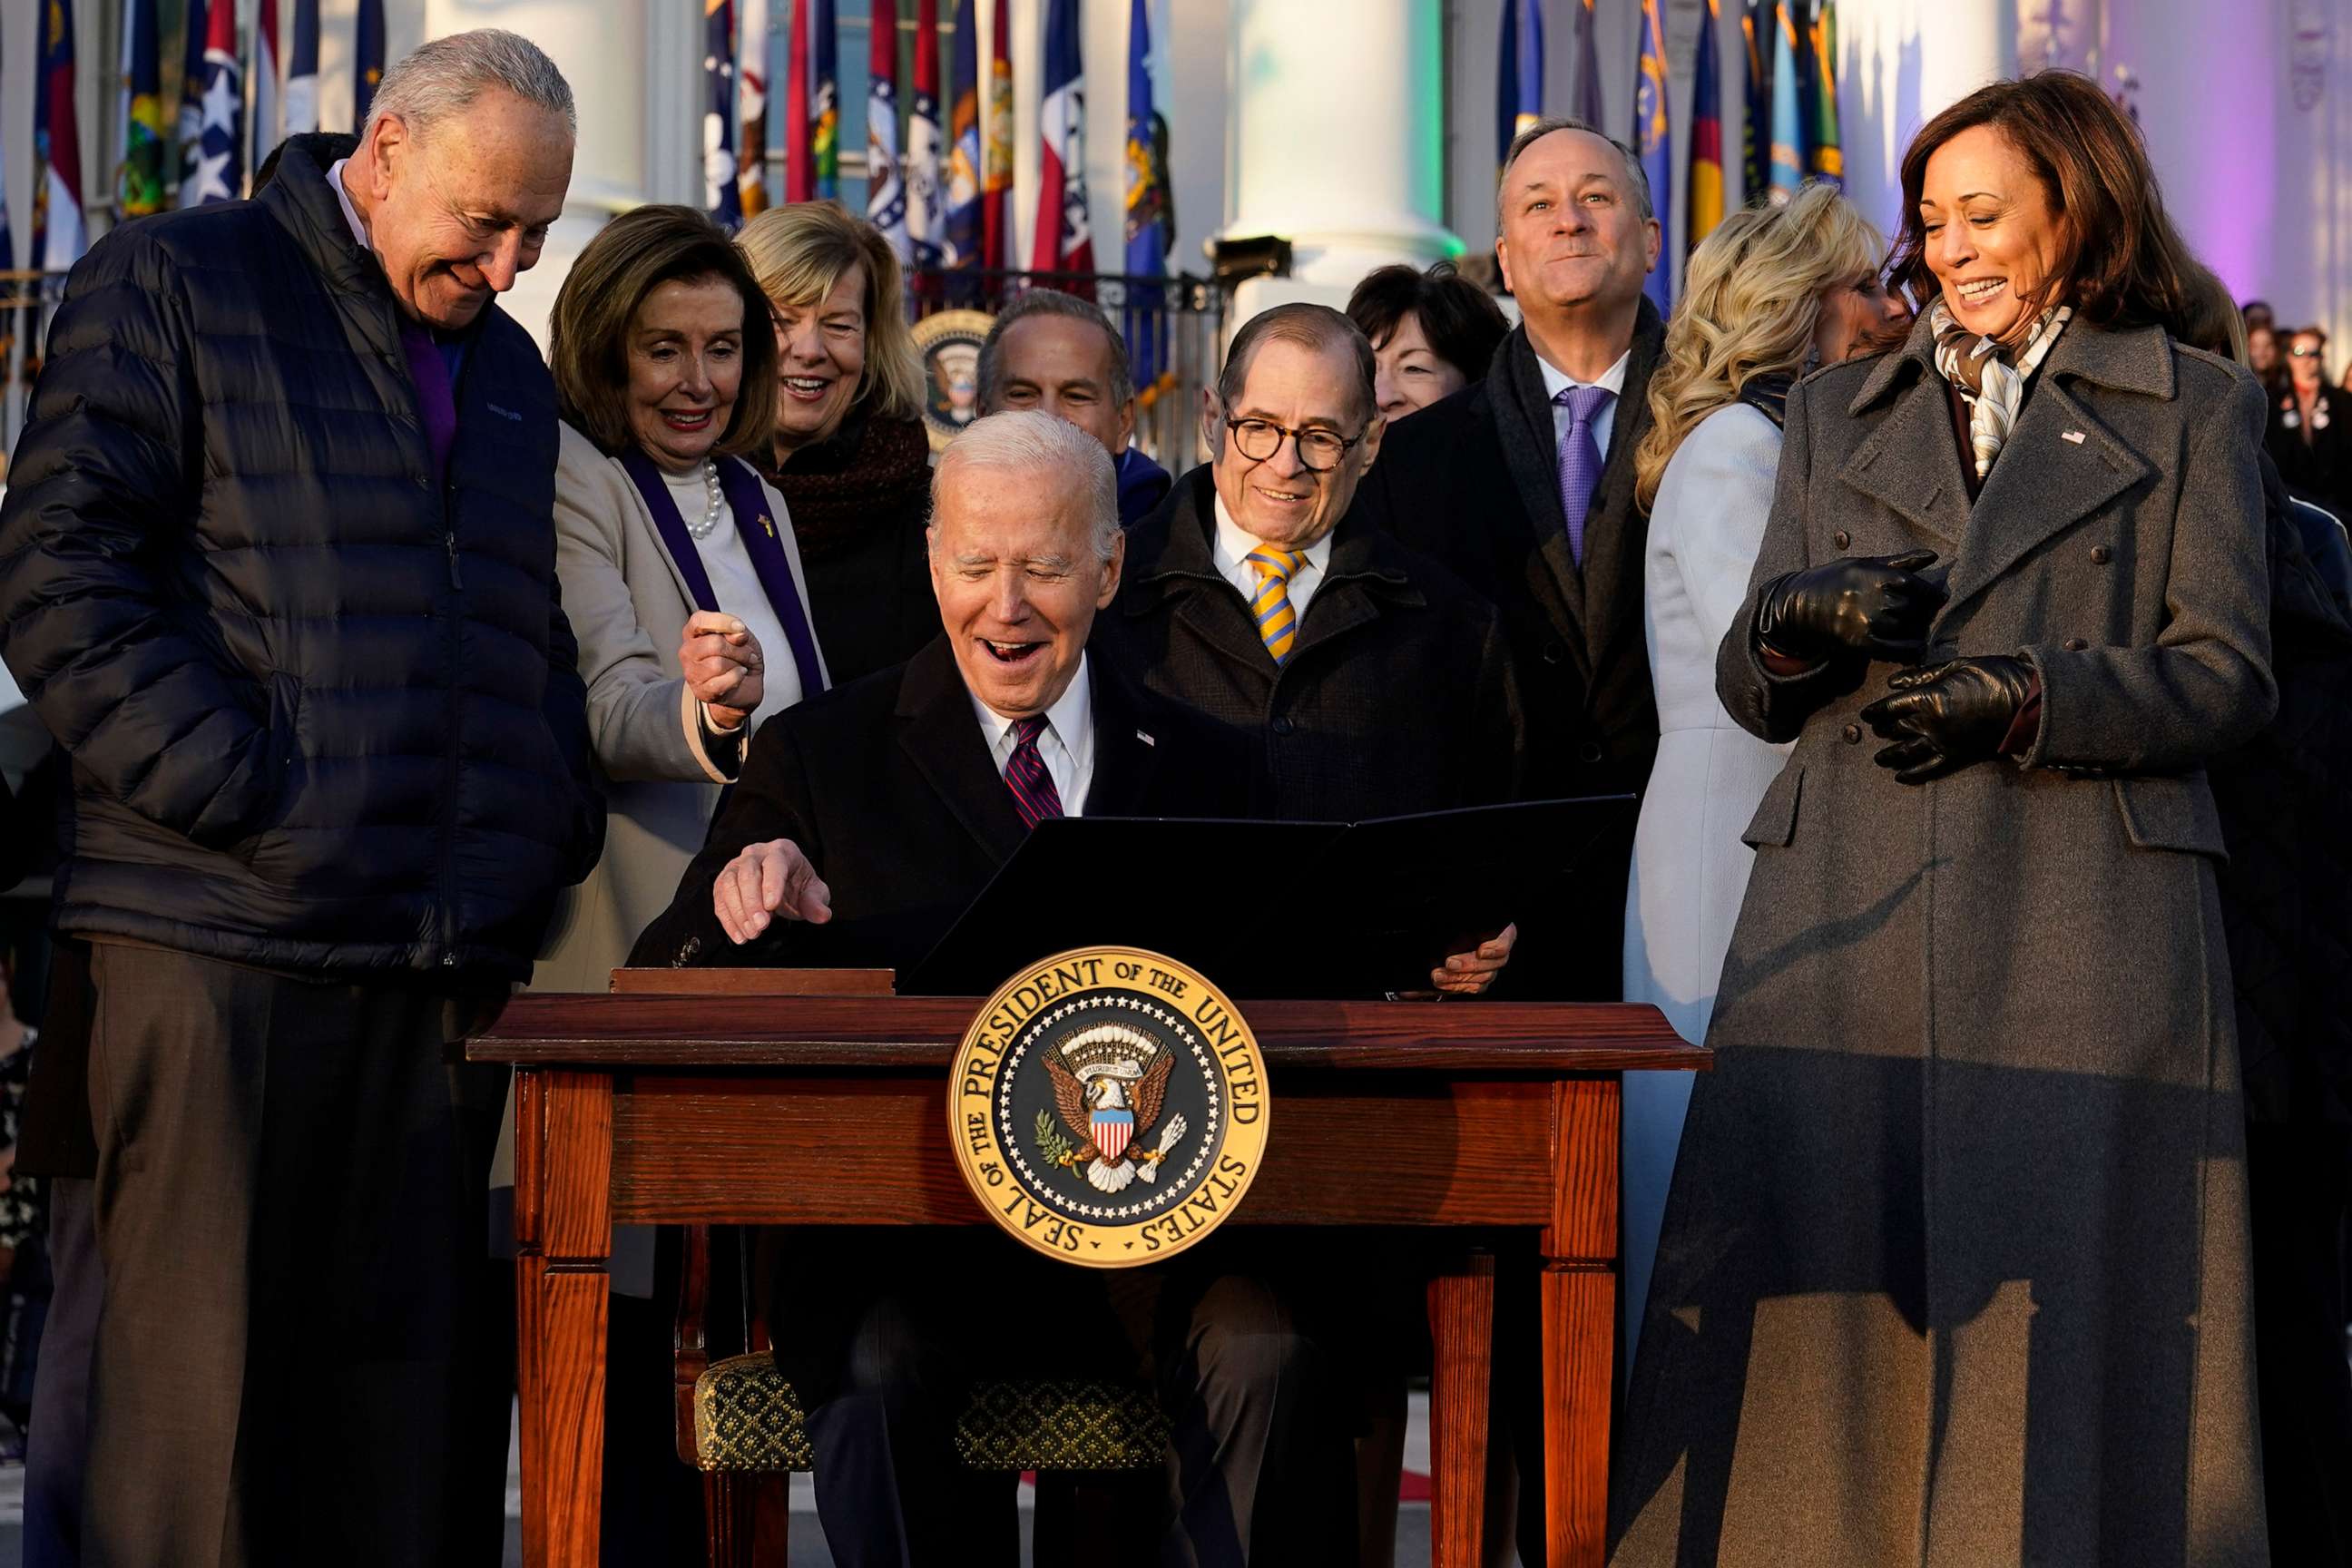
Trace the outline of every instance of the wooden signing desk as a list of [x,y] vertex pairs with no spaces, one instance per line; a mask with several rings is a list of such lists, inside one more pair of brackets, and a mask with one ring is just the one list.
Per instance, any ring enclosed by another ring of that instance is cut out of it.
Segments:
[[[523,995],[466,1053],[517,1068],[516,1206],[524,1562],[531,1568],[593,1568],[598,1557],[608,1258],[614,1224],[988,1225],[954,1164],[946,1130],[947,1068],[979,1001],[886,995],[669,994]],[[1549,1561],[1559,1568],[1597,1568],[1603,1559],[1616,1297],[1620,1069],[1699,1069],[1709,1061],[1645,1005],[1258,1002],[1241,1005],[1265,1052],[1274,1110],[1266,1159],[1234,1225],[1525,1227],[1539,1233]],[[1432,1283],[1433,1563],[1471,1568],[1478,1562],[1495,1276],[1465,1269]],[[722,991],[727,971],[689,971],[664,977]]]

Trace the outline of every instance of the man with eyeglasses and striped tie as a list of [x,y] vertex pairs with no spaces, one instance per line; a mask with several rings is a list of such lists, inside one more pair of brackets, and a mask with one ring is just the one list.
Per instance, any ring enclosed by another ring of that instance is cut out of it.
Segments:
[[[1255,816],[1289,820],[1349,821],[1497,803],[1514,798],[1522,734],[1517,689],[1496,612],[1433,561],[1347,515],[1358,484],[1379,453],[1384,426],[1374,402],[1372,349],[1347,316],[1322,305],[1291,303],[1253,316],[1235,335],[1215,388],[1203,391],[1202,434],[1213,458],[1180,479],[1161,506],[1130,531],[1121,594],[1097,623],[1096,639],[1157,693],[1251,738]],[[1507,960],[1517,931],[1509,928],[1477,950],[1450,958],[1428,976],[1400,976],[1398,984],[1472,995],[1487,988]],[[1311,910],[1313,889],[1286,894]]]

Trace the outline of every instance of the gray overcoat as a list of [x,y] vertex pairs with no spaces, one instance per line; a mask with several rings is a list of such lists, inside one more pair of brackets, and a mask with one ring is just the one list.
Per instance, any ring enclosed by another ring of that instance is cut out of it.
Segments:
[[[2254,734],[2273,712],[2258,451],[2264,407],[2247,374],[2150,330],[2066,329],[2042,368],[2009,442],[1971,508],[1945,385],[1924,322],[1897,353],[1823,370],[1791,395],[1774,508],[1746,604],[1720,649],[1717,690],[1743,727],[1796,747],[1743,836],[1756,858],[1709,1035],[1720,1065],[1697,1085],[1645,1316],[1612,1501],[1618,1565],[1803,1563],[1811,1568],[2267,1563],[2252,1369],[2239,1071],[2214,867],[2225,851],[2201,763]],[[2022,763],[1986,763],[1920,787],[1897,784],[1858,712],[1885,691],[1889,665],[1772,678],[1750,652],[1759,585],[1809,563],[1931,548],[1948,592],[1927,658],[2023,654],[2043,683],[2040,734]]]

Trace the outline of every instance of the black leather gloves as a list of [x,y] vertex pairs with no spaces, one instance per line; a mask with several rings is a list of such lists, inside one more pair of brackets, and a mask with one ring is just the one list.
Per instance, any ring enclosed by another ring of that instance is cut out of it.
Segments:
[[1931,621],[1946,599],[1942,588],[1916,574],[1937,559],[1934,552],[1921,551],[1894,556],[1850,558],[1785,574],[1769,584],[1759,600],[1754,629],[1766,652],[1815,664],[1856,653],[1875,659],[1910,663],[1919,657]]
[[1877,764],[1896,770],[1898,783],[1923,784],[2000,755],[2010,745],[2030,743],[2032,729],[2014,743],[2011,733],[2030,706],[2038,710],[2041,684],[2031,664],[2010,656],[1960,658],[1927,668],[1900,670],[1890,679],[1888,694],[1863,709],[1859,716],[1880,738],[1894,742],[1875,753]]

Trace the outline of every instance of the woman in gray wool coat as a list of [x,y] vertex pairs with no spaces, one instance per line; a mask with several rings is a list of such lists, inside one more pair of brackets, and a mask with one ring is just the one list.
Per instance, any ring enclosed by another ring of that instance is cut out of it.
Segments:
[[1743,727],[1796,748],[1743,836],[1757,855],[1709,1035],[1720,1062],[1696,1092],[1643,1327],[1612,1506],[1616,1564],[2256,1565],[2267,1563],[2252,1366],[2240,1075],[2215,869],[2224,849],[2202,763],[2256,732],[2273,710],[2258,452],[2263,400],[2244,371],[2167,336],[2185,310],[2185,259],[2135,129],[2085,78],[2055,72],[1986,88],[1930,121],[1907,151],[1895,276],[1928,303],[1903,349],[1812,375],[1790,396],[1777,497],[1748,598],[1720,651],[1717,689]]

